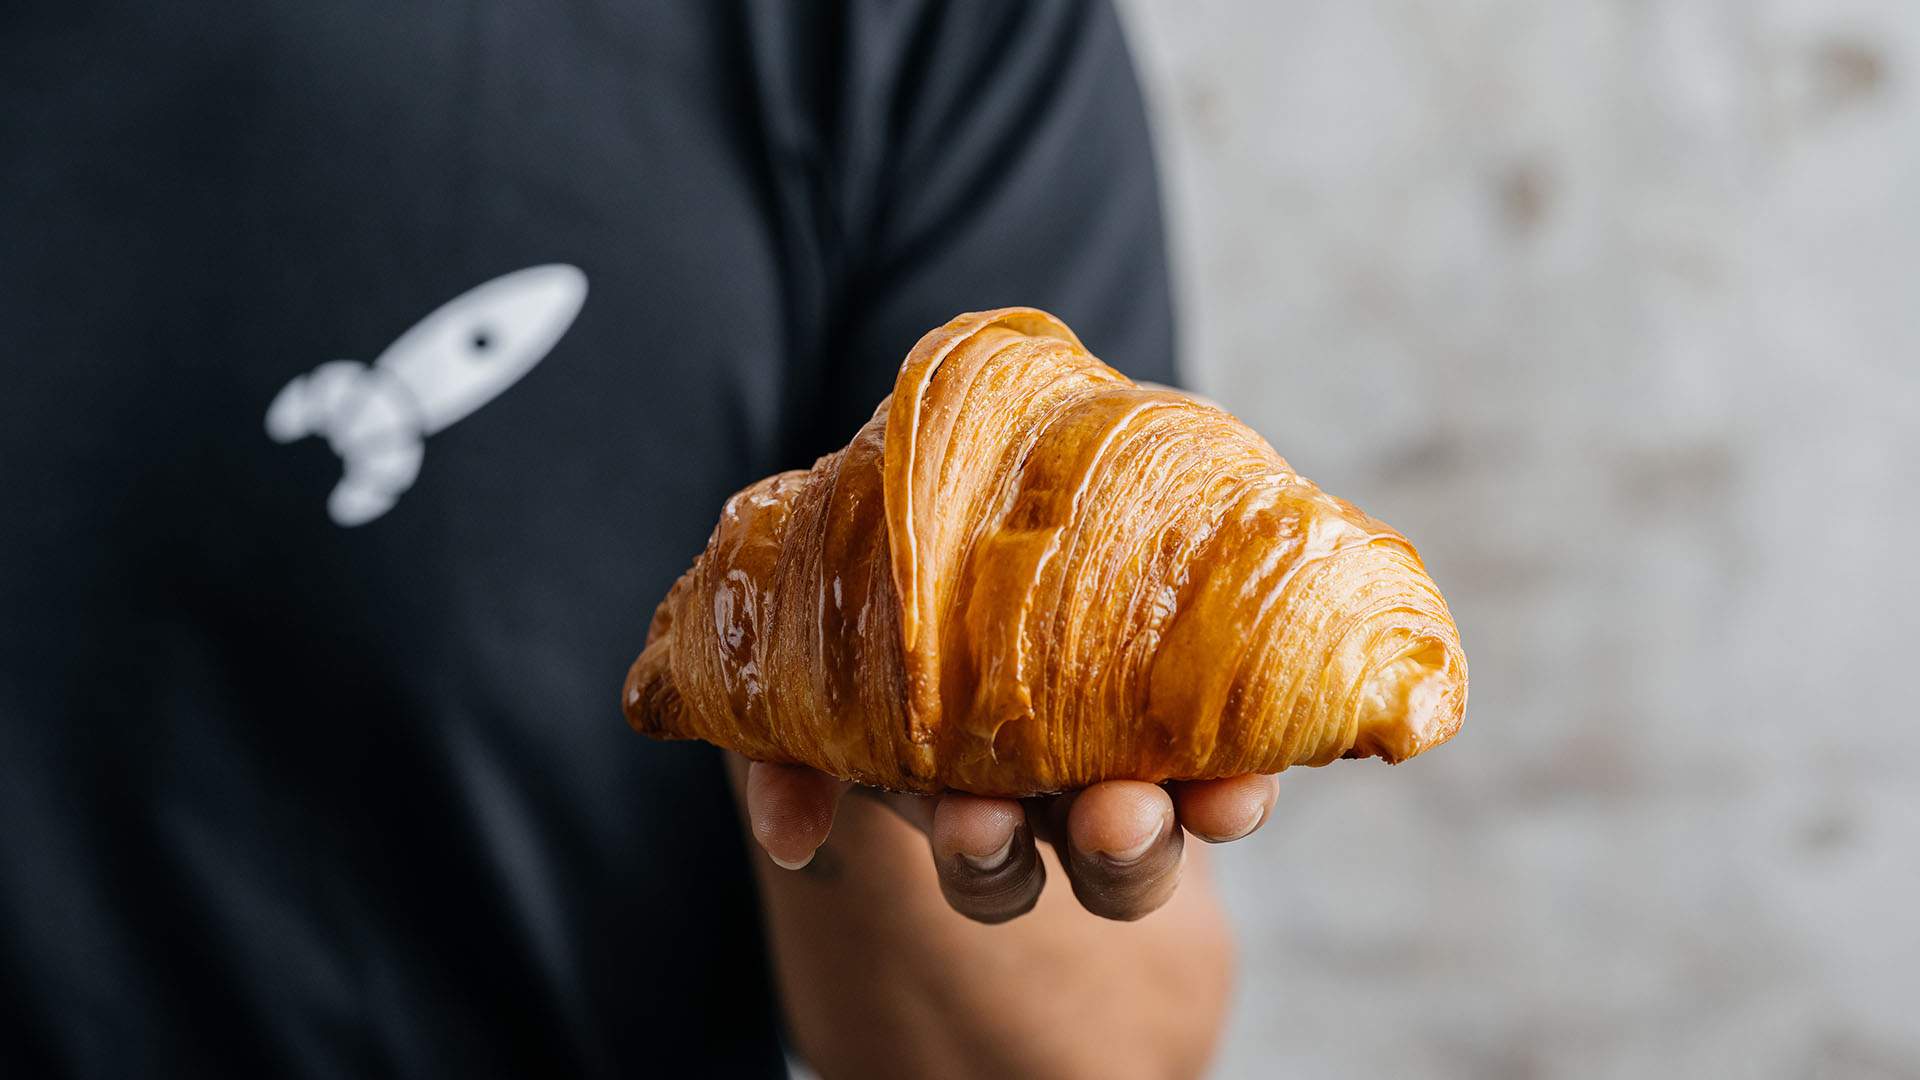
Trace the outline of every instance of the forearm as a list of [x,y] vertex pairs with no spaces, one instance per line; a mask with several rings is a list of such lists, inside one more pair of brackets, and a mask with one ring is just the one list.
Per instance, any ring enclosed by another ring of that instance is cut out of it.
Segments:
[[1230,942],[1200,844],[1188,848],[1182,887],[1165,907],[1137,923],[1118,923],[1092,916],[1076,904],[1049,850],[1049,884],[1032,913],[1000,926],[981,925],[955,913],[942,898],[923,835],[877,802],[850,797],[834,824],[832,838],[806,870],[793,873],[756,859],[777,975],[793,1034],[803,1055],[826,1076],[1193,1076],[1203,1068],[1223,1018],[1230,977]]

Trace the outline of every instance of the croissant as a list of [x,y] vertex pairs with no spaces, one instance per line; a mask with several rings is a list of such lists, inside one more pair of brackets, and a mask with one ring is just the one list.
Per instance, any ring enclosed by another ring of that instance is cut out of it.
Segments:
[[1092,356],[1065,323],[1037,309],[1010,308],[962,315],[925,335],[906,359],[891,394],[842,451],[751,485],[727,500],[707,546],[654,612],[646,644],[624,681],[623,708],[632,728],[651,737],[702,739],[758,760],[803,764],[846,779],[900,791],[1019,796],[1078,788],[1099,781],[1213,778],[1372,755],[1397,763],[1453,736],[1468,696],[1466,662],[1447,606],[1404,537],[1295,473],[1261,437],[1222,410],[1181,392],[1138,385]]

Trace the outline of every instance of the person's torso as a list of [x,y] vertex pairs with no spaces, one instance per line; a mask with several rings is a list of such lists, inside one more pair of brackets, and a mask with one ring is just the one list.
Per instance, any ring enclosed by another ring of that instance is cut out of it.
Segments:
[[[10,357],[0,413],[7,524],[0,531],[0,876],[0,966],[16,997],[0,1058],[99,1074],[225,1066],[265,1073],[599,1073],[700,1061],[706,1074],[779,1067],[771,1007],[733,811],[710,753],[624,738],[615,695],[656,600],[703,540],[723,495],[777,464],[794,274],[755,117],[753,63],[723,5],[517,4],[424,5],[275,3],[211,12],[132,4],[86,13],[49,3],[10,17],[1,62],[0,319]],[[552,264],[570,272],[469,292],[519,270]],[[456,297],[434,333],[401,336]]]

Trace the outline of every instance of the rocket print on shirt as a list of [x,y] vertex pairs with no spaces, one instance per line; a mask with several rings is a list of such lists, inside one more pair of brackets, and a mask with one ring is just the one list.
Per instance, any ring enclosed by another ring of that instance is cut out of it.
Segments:
[[584,273],[571,265],[551,264],[527,268],[490,280],[444,304],[400,336],[369,365],[352,360],[333,360],[291,380],[274,399],[265,416],[267,434],[285,444],[311,435],[324,437],[343,463],[344,473],[326,503],[331,520],[345,528],[364,524],[382,516],[413,483],[422,463],[424,440],[492,400],[538,364],[566,332],[584,303],[588,285]]

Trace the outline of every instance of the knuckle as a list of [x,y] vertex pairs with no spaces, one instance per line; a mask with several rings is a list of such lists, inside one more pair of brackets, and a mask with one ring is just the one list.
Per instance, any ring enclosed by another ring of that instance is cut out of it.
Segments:
[[1135,864],[1117,865],[1102,857],[1075,852],[1072,875],[1075,895],[1089,912],[1112,920],[1133,922],[1157,910],[1171,897],[1179,882],[1182,848],[1177,838],[1173,838]]
[[998,903],[952,903],[955,910],[973,921],[994,926],[1030,913],[1036,905],[1040,894],[1036,888],[1023,897],[1015,896]]
[[942,891],[950,906],[960,913],[977,921],[989,923],[1003,922],[1027,913],[1035,906],[1044,883],[1044,868],[1030,848],[999,869],[984,872],[968,867],[957,859],[945,861],[940,877]]

